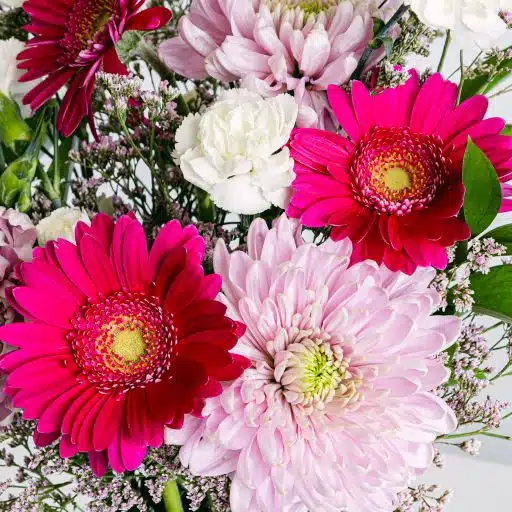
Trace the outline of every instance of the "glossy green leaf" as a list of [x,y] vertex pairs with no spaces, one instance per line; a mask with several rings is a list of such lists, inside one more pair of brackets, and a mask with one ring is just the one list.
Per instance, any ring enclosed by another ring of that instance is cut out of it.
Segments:
[[31,138],[31,130],[21,116],[19,109],[15,102],[10,98],[0,92],[0,141],[13,151],[16,151],[16,142],[21,141],[29,141]]
[[476,273],[471,276],[471,287],[474,292],[473,296],[474,300],[473,311],[476,313],[491,316],[507,322],[512,323],[512,265],[503,265],[491,268],[489,274],[482,274]]
[[464,216],[466,221],[470,228],[473,235],[477,235],[484,231],[492,222],[495,218],[499,210],[501,203],[501,188],[496,171],[491,163],[484,153],[469,138],[463,164],[463,180],[466,190],[464,202]]

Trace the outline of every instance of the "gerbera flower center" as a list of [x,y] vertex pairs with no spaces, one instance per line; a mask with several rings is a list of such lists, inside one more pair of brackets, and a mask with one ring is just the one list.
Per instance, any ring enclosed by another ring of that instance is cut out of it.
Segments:
[[70,13],[66,22],[66,26],[67,32],[61,43],[70,53],[64,56],[68,63],[71,57],[74,61],[79,56],[81,52],[88,49],[104,31],[110,19],[115,12],[116,0],[75,0],[73,8]]
[[103,390],[119,389],[124,390],[136,387],[142,387],[152,382],[156,382],[169,368],[174,347],[177,341],[176,330],[172,320],[160,305],[159,299],[136,292],[117,292],[100,302],[85,306],[75,321],[74,330],[70,332],[69,338],[73,346],[76,361],[86,378]]
[[122,358],[126,361],[136,361],[144,354],[145,344],[143,336],[140,329],[130,330],[131,329],[117,332],[114,336],[114,339],[112,348],[113,352]]
[[440,186],[444,183],[447,173],[447,167],[442,151],[441,141],[431,135],[413,133],[407,128],[388,128],[376,127],[363,137],[359,143],[352,166],[354,181],[354,191],[356,198],[366,206],[383,213],[403,215],[420,210],[432,202]]
[[312,330],[295,330],[286,349],[275,354],[274,376],[276,381],[281,384],[285,399],[292,405],[299,405],[307,411],[319,410],[324,409],[327,404],[336,398],[343,399],[347,403],[358,398],[357,386],[360,382],[349,371],[350,358],[344,356],[343,351],[340,345],[331,343],[330,336],[318,329]]

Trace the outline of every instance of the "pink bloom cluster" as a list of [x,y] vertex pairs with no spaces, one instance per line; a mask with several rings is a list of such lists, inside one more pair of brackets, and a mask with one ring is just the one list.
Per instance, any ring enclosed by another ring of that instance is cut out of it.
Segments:
[[[5,301],[5,289],[13,285],[15,268],[20,262],[29,260],[32,256],[32,247],[36,238],[36,230],[28,216],[13,209],[0,208],[0,314],[0,324],[11,322],[15,319],[15,314]],[[12,412],[10,400],[2,390],[6,379],[0,374],[0,427],[8,421]],[[0,356],[10,351],[11,347],[0,342]]]
[[411,477],[424,471],[433,460],[433,442],[438,435],[454,430],[457,424],[452,410],[431,392],[448,377],[449,371],[437,355],[457,339],[461,321],[454,316],[431,316],[441,302],[438,293],[428,287],[436,271],[422,268],[409,277],[369,261],[350,266],[351,244],[348,240],[336,243],[330,240],[321,246],[301,243],[298,222],[281,216],[270,231],[262,219],[254,220],[248,235],[248,254],[238,251],[230,255],[222,241],[217,244],[213,266],[223,276],[223,300],[231,317],[246,324],[247,330],[234,349],[253,361],[253,367],[225,388],[223,395],[208,400],[203,412],[204,419],[187,418],[182,431],[166,431],[166,441],[182,445],[181,460],[196,475],[232,474],[231,507],[234,512],[323,510],[327,511],[390,512],[396,504],[396,493],[405,487]]
[[7,209],[4,207],[0,207],[0,298],[5,299],[5,291],[6,287],[12,286],[12,279],[15,266],[22,261],[26,261],[32,258],[32,248],[36,238],[36,230],[29,217],[25,214],[13,209]]
[[242,79],[242,85],[265,96],[272,96],[291,90],[300,106],[299,126],[317,126],[328,129],[334,126],[324,91],[331,84],[342,84],[349,80],[373,34],[372,14],[379,14],[377,3],[372,1],[326,0],[303,2],[296,0],[264,0],[242,1],[220,0],[194,0],[188,13],[179,20],[179,36],[162,44],[160,50],[161,56],[171,68],[187,78],[201,79],[209,75],[225,82]]

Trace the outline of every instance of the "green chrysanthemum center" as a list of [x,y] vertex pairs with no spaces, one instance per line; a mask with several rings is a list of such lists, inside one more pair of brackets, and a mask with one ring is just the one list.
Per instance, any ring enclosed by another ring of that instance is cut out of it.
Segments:
[[276,353],[274,364],[274,376],[277,382],[281,384],[285,399],[292,405],[300,405],[306,410],[313,410],[324,409],[327,404],[335,399],[339,399],[346,403],[358,397],[357,387],[358,382],[351,374],[349,368],[350,359],[344,356],[343,351],[340,345],[331,343],[330,336],[319,329],[297,331],[286,349]]
[[288,10],[295,10],[301,11],[306,18],[310,15],[316,16],[324,12],[327,12],[330,8],[339,4],[339,0],[267,0],[267,4],[271,11],[277,11],[282,12]]

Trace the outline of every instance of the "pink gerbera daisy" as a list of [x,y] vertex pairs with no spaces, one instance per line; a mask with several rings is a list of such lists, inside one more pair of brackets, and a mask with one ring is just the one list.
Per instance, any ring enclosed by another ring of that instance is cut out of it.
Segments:
[[0,327],[0,339],[20,349],[1,358],[0,368],[9,374],[4,392],[11,397],[14,406],[23,410],[24,419],[38,420],[34,438],[37,446],[47,445],[60,438],[60,456],[69,457],[87,451],[94,473],[101,476],[110,464],[115,472],[133,470],[139,466],[149,446],[158,447],[163,441],[164,425],[181,428],[186,414],[200,415],[205,398],[218,395],[222,389],[219,381],[238,377],[246,365],[245,358],[228,353],[244,330],[243,325],[225,317],[226,306],[215,300],[222,283],[219,275],[204,276],[201,263],[206,246],[193,225],[182,229],[176,220],[162,227],[149,255],[142,225],[131,216],[123,216],[115,223],[105,214],[97,214],[89,226],[79,222],[76,229],[77,245],[62,239],[48,242],[45,248],[35,250],[32,263],[21,263],[19,270],[22,285],[10,289],[7,295],[11,304],[27,321]]
[[[328,91],[331,106],[349,138],[318,130],[298,129],[292,135],[290,146],[297,176],[293,184],[294,192],[287,213],[309,227],[332,226],[331,236],[335,241],[349,236],[354,245],[352,263],[369,258],[384,263],[392,270],[401,270],[410,274],[419,266],[433,266],[442,270],[447,264],[447,247],[470,236],[469,227],[457,216],[463,204],[462,163],[469,135],[486,154],[494,165],[502,182],[507,182],[512,172],[512,138],[500,134],[506,122],[498,118],[484,119],[488,104],[485,96],[475,96],[456,107],[457,85],[443,79],[440,74],[434,74],[421,86],[417,73],[413,70],[407,84],[372,95],[361,82],[354,81],[350,95],[334,85]],[[502,211],[511,210],[512,201],[504,199]],[[509,195],[508,185],[503,185],[504,195]]]
[[100,70],[116,74],[127,74],[127,69],[120,61],[115,48],[123,33],[130,30],[148,31],[156,29],[166,24],[172,16],[171,11],[160,6],[140,11],[145,0],[27,0],[23,5],[24,10],[31,16],[31,24],[24,28],[35,36],[26,44],[26,49],[19,54],[19,68],[29,70],[21,78],[22,83],[46,76],[47,78],[33,88],[24,98],[23,103],[29,104],[34,111],[40,107],[65,85],[69,85],[60,109],[57,124],[59,130],[64,136],[68,136],[74,132],[84,116],[92,116],[91,105],[91,97],[95,82],[95,74]]
[[452,431],[457,425],[452,410],[432,392],[450,373],[437,355],[449,346],[459,335],[460,320],[453,316],[431,316],[441,302],[438,293],[428,287],[436,272],[432,269],[419,269],[410,277],[394,272],[369,260],[349,267],[351,244],[347,239],[338,243],[331,240],[319,247],[302,243],[296,232],[299,223],[282,216],[270,231],[261,218],[252,223],[248,237],[248,254],[236,251],[230,255],[221,241],[215,251],[214,266],[223,277],[223,300],[228,306],[228,314],[248,325],[235,350],[253,360],[253,366],[226,388],[221,396],[207,400],[202,419],[188,418],[182,430],[166,432],[166,442],[184,445],[179,456],[194,474],[211,476],[232,473],[231,508],[234,512],[322,511],[329,512],[389,512],[396,507],[396,495],[431,464],[436,436]]

